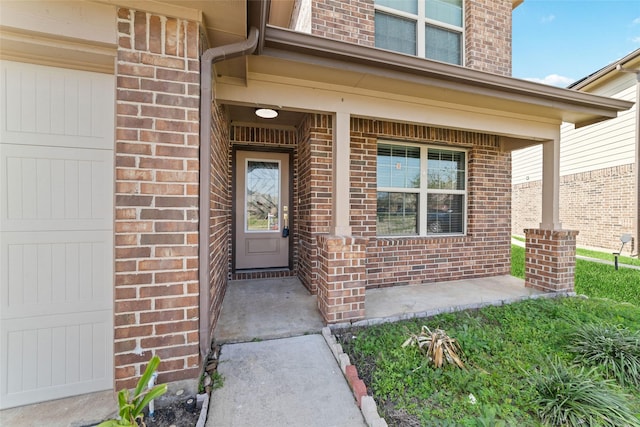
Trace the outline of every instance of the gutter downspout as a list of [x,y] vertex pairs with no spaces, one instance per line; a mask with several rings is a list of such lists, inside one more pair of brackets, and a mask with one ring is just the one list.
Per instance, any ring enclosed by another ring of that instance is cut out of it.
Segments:
[[207,356],[210,347],[209,336],[210,331],[209,316],[210,283],[209,264],[210,191],[209,186],[210,182],[211,164],[210,160],[211,128],[212,76],[213,64],[225,60],[252,54],[258,45],[259,33],[258,28],[252,27],[246,40],[240,42],[208,49],[201,55],[200,86],[200,138],[199,213],[199,291],[200,295],[199,302],[199,319],[200,353],[203,358]]

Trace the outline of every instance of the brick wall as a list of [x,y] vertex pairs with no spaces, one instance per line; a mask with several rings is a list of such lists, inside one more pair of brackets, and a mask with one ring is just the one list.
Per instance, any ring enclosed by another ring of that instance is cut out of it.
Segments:
[[374,45],[374,0],[312,0],[311,33],[315,35],[336,40],[373,47]]
[[[422,126],[352,118],[351,125],[351,223],[353,234],[369,238],[367,250],[367,287],[380,287],[401,284],[419,283],[508,274],[510,270],[510,204],[511,160],[510,153],[500,152],[497,136]],[[379,138],[468,148],[468,216],[467,236],[398,238],[376,238],[376,166],[377,142]]]
[[[299,242],[300,238],[299,225],[300,220],[298,204],[299,196],[298,190],[299,184],[298,176],[299,174],[298,133],[292,130],[241,126],[231,126],[231,146],[236,148],[263,149],[267,151],[274,149],[284,149],[293,153],[293,161],[290,167],[290,172],[293,176],[293,188],[290,189],[293,203],[290,209],[291,215],[289,224],[291,232],[290,236],[293,264],[289,271],[266,271],[245,273],[239,272],[233,274],[231,279],[252,279],[281,277],[297,275],[299,258]],[[227,244],[230,249],[233,245],[231,233],[229,231]],[[233,154],[229,152],[227,158],[228,164],[233,164]],[[231,183],[232,168],[229,168],[229,179]]]
[[[613,251],[620,249],[620,234],[633,233],[634,203],[634,173],[632,164],[619,166],[560,177],[560,218],[563,228],[580,230],[576,243],[581,246],[589,246],[605,248]],[[528,183],[513,185],[513,234],[522,235],[525,228],[537,228],[541,220],[541,180]],[[631,244],[625,245],[625,252],[631,252]]]
[[363,319],[365,314],[365,293],[366,275],[365,271],[366,259],[366,238],[360,238],[320,235],[316,238],[318,242],[318,258],[319,264],[317,301],[319,310],[325,322],[329,323],[350,322]]
[[117,104],[116,149],[115,253],[116,265],[115,290],[115,388],[133,387],[153,354],[161,356],[160,382],[196,377],[199,373],[198,317],[198,122],[199,88],[198,31],[197,24],[126,9],[118,9]]
[[465,66],[475,69],[505,76],[511,76],[512,70],[512,0],[465,0]]
[[328,233],[331,225],[332,201],[332,132],[331,117],[327,115],[317,115],[309,114],[299,128],[299,170],[298,174],[300,201],[298,217],[298,224],[300,235],[300,247],[298,275],[302,283],[313,293],[317,293],[318,265],[318,251],[316,238],[318,234]]
[[535,228],[539,227],[542,217],[542,210],[541,206],[542,200],[542,181],[536,180],[512,186],[512,234],[520,236],[524,236],[524,229],[531,228]]
[[[465,0],[464,19],[465,23],[464,44],[465,66],[471,68],[496,74],[510,76],[512,71],[512,0]],[[312,0],[312,34],[323,37],[371,47],[375,46],[375,17],[374,0]]]
[[229,239],[231,224],[230,168],[228,157],[230,142],[228,120],[225,109],[219,106],[214,102],[212,106],[210,153],[210,175],[209,244],[208,266],[209,270],[209,315],[210,327],[209,332],[212,334],[219,317],[227,285],[230,268],[230,254]]
[[557,230],[525,229],[526,240],[525,259],[525,286],[530,287],[546,292],[574,292],[574,287],[576,256],[576,237],[579,231],[569,230]]

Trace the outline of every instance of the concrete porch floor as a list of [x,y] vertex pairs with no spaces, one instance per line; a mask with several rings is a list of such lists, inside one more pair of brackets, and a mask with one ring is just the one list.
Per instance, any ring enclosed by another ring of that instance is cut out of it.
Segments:
[[[238,281],[230,281],[223,303],[222,313],[214,334],[218,343],[245,342],[255,340],[265,340],[319,333],[324,325],[316,304],[316,296],[310,294],[297,278],[284,278]],[[538,295],[543,292],[524,287],[524,281],[510,275],[485,278],[367,290],[365,299],[366,319],[361,324],[371,324],[424,315],[487,304],[500,304]],[[114,415],[116,407],[114,391],[101,392],[0,411],[0,424],[15,427],[42,425],[78,427]]]
[[[296,277],[279,279],[266,279],[233,281],[229,283],[223,303],[222,312],[214,333],[216,343],[231,343],[282,338],[320,332],[323,326],[323,320],[317,306],[316,296],[310,294]],[[497,276],[493,277],[424,284],[402,286],[367,290],[365,300],[365,320],[357,323],[376,323],[426,315],[434,312],[465,308],[485,304],[501,304],[541,294],[544,292],[524,287],[524,280],[511,276]]]

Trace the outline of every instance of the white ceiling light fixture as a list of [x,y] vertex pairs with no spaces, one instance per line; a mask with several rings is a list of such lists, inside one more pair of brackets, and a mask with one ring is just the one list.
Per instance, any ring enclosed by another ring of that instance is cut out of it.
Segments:
[[279,113],[275,110],[270,108],[256,108],[255,113],[258,117],[266,119],[272,119],[277,117]]

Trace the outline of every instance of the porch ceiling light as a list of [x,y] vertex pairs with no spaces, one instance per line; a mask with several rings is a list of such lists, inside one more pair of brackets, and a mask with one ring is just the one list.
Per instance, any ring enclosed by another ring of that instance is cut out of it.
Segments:
[[270,108],[256,108],[255,113],[258,117],[266,119],[272,119],[277,117],[279,113],[275,110]]

